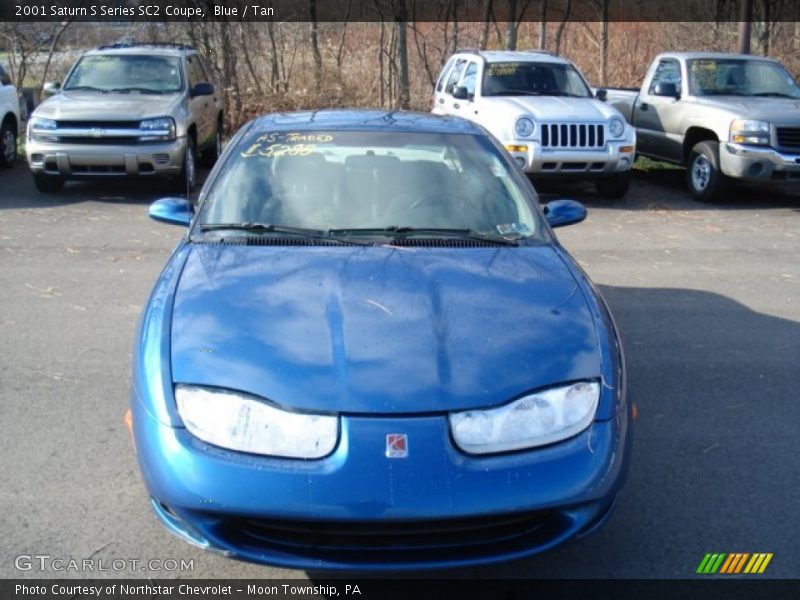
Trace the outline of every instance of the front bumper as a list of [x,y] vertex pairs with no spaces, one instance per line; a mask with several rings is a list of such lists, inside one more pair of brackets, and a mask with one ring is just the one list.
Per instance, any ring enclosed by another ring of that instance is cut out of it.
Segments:
[[515,161],[526,173],[538,176],[571,177],[606,177],[631,170],[635,156],[635,140],[608,141],[603,148],[591,149],[569,148],[543,148],[538,141],[522,140],[511,140],[503,143]]
[[127,176],[152,175],[175,176],[181,174],[186,147],[186,138],[182,137],[170,142],[158,142],[143,144],[115,145],[33,141],[29,139],[26,144],[26,154],[28,163],[32,172],[64,177]]
[[800,153],[796,154],[784,153],[769,147],[758,147],[732,143],[721,144],[720,157],[721,169],[724,174],[730,177],[752,181],[783,181],[800,183]]
[[[630,441],[628,404],[613,420],[598,422],[573,439],[532,451],[485,457],[468,457],[452,446],[446,416],[388,417],[343,416],[338,448],[326,459],[310,461],[275,459],[226,451],[201,442],[182,428],[161,424],[134,398],[132,406],[134,436],[140,466],[157,515],[172,532],[201,547],[245,560],[302,569],[409,569],[454,567],[510,559],[541,551],[597,528],[609,515],[627,470]],[[401,432],[408,435],[408,458],[390,459],[385,456],[386,434]]]

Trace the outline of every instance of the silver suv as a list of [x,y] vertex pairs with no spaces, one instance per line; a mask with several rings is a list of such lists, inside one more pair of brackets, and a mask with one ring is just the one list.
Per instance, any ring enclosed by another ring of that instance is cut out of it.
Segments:
[[37,188],[45,193],[58,192],[67,179],[109,176],[167,176],[173,178],[179,191],[189,193],[195,185],[198,155],[207,165],[213,165],[221,151],[223,115],[223,102],[199,54],[190,46],[171,44],[115,44],[87,52],[73,66],[63,84],[51,83],[45,85],[44,92],[52,95],[33,112],[27,127],[26,155]]

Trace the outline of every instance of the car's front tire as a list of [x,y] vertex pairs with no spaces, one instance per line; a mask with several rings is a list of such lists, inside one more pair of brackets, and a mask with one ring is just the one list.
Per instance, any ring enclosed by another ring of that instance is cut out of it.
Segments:
[[610,177],[596,180],[595,184],[598,194],[604,198],[613,199],[618,199],[624,197],[630,187],[631,179],[631,174],[629,170],[625,172],[616,174]]
[[7,117],[0,127],[0,167],[9,168],[13,165],[16,159],[17,149],[17,133],[11,119]]
[[35,186],[39,192],[48,194],[57,193],[63,189],[65,182],[64,178],[59,176],[49,175],[42,173],[34,173],[33,176]]
[[690,152],[686,174],[687,186],[692,196],[697,200],[703,202],[714,202],[719,200],[727,182],[725,175],[720,171],[719,143],[715,141],[705,141],[697,143]]

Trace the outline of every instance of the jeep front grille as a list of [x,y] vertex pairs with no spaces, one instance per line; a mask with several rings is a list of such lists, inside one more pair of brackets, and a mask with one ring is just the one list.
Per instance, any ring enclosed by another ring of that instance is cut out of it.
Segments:
[[541,125],[541,144],[543,148],[558,148],[591,149],[601,148],[605,146],[605,133],[603,124],[550,123]]

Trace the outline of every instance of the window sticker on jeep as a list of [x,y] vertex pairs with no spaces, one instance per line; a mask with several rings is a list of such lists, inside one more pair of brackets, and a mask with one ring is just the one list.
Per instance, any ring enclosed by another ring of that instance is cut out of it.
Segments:
[[498,76],[503,77],[512,75],[522,66],[521,63],[500,63],[489,65],[489,76]]

